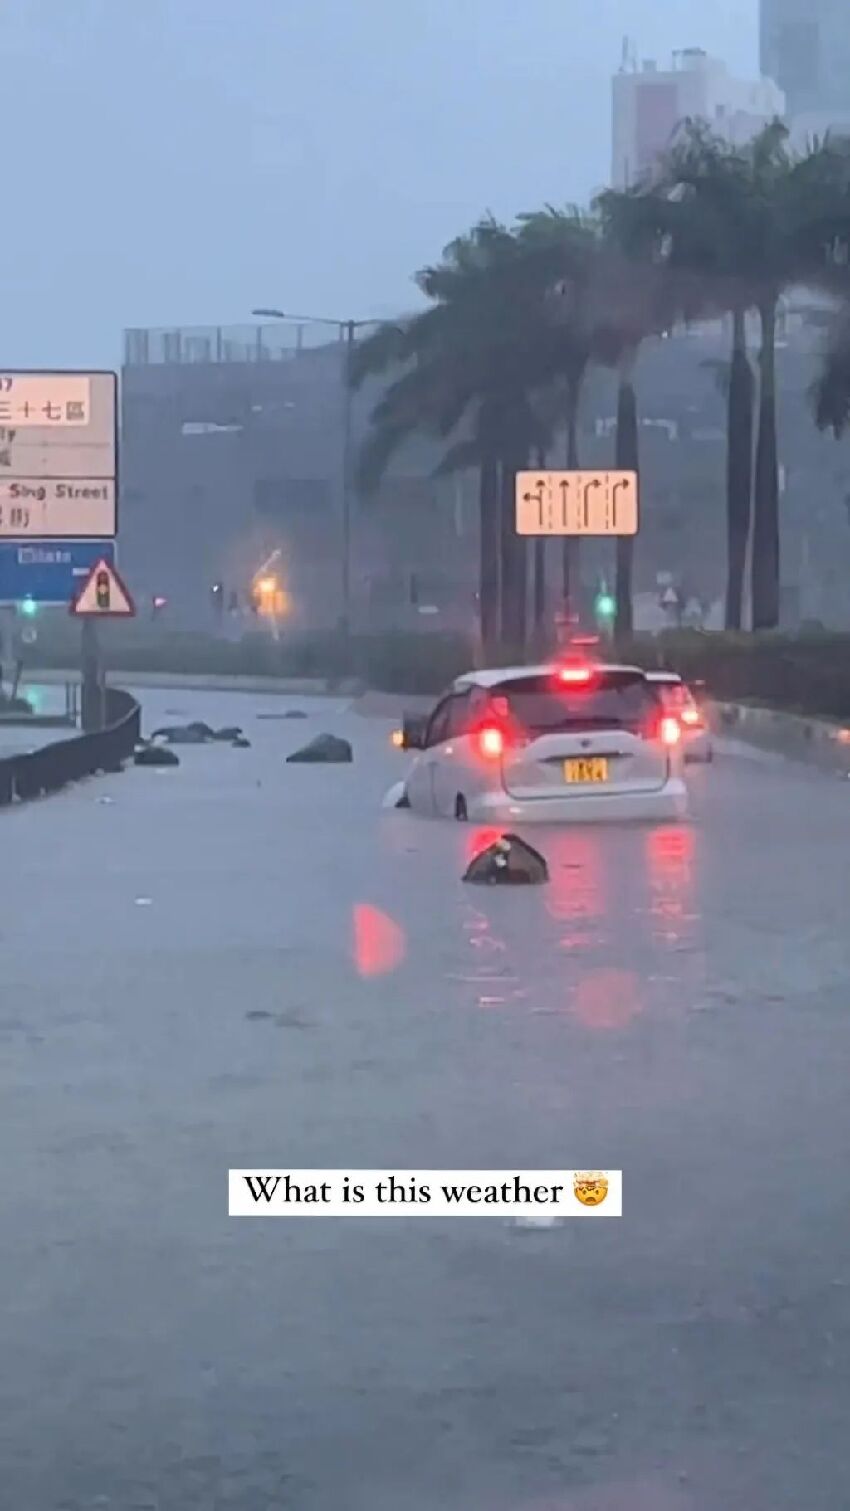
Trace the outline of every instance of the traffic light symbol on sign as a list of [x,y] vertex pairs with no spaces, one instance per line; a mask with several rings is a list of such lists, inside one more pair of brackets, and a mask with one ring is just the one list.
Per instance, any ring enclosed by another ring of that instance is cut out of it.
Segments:
[[96,599],[98,611],[109,611],[111,604],[111,589],[109,573],[103,570],[97,573],[96,582]]

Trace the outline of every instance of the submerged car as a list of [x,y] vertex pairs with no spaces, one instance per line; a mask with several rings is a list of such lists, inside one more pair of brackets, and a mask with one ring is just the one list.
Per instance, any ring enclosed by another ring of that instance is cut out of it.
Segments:
[[712,762],[714,757],[713,743],[706,715],[697,696],[678,674],[667,671],[651,671],[646,674],[649,681],[658,687],[665,705],[670,713],[679,720],[682,730],[684,758],[686,762]]
[[682,770],[682,726],[663,701],[659,688],[638,668],[571,659],[551,664],[470,672],[458,678],[428,716],[407,719],[398,744],[417,753],[407,777],[394,794],[390,805],[408,807],[420,814],[483,822],[580,822],[598,820],[676,820],[687,815],[687,793]]

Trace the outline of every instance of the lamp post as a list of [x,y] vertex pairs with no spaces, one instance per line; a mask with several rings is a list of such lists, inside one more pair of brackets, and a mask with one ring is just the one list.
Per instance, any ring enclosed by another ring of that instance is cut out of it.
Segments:
[[335,328],[344,347],[342,379],[343,388],[342,445],[340,462],[341,570],[342,610],[341,621],[344,632],[349,634],[351,622],[351,570],[353,498],[352,475],[353,406],[349,377],[351,361],[357,330],[376,322],[368,320],[336,320],[331,318],[293,314],[274,307],[259,307],[252,310],[254,318],[289,321],[299,324],[317,324]]

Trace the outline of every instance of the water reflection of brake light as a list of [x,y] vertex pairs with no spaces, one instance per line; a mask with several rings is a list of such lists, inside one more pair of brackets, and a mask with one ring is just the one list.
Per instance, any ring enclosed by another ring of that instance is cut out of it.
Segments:
[[662,744],[670,748],[674,747],[679,744],[681,737],[681,729],[678,719],[671,716],[665,716],[660,720],[659,731],[659,736]]
[[505,743],[504,735],[501,729],[495,725],[485,725],[478,732],[478,745],[481,756],[487,759],[499,759],[503,755]]

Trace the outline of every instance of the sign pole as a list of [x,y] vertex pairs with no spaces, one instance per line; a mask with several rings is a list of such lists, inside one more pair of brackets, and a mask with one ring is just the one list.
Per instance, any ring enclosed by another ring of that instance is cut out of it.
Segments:
[[16,612],[13,606],[1,606],[0,611],[0,694],[8,691],[11,687],[14,679]]
[[103,677],[100,659],[100,650],[96,619],[84,618],[82,622],[81,643],[81,664],[82,676],[81,699],[81,726],[84,733],[94,732],[103,728]]

